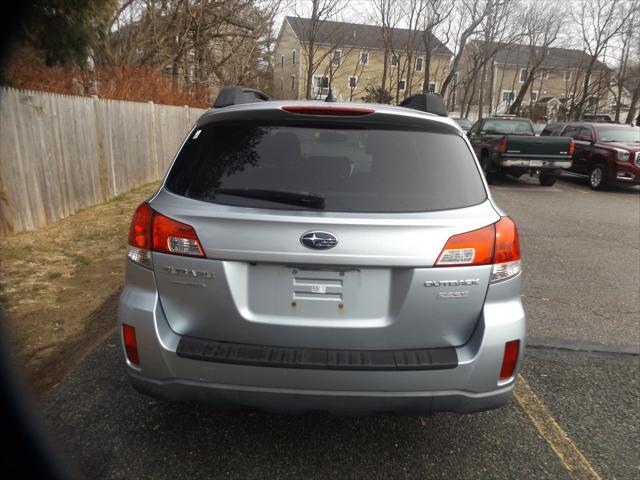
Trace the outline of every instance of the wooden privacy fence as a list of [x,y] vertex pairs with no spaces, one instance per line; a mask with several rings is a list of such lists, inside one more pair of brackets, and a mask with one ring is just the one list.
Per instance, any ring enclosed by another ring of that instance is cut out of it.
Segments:
[[38,228],[65,217],[85,207],[106,201],[137,186],[159,179],[164,173],[186,133],[204,110],[194,108],[102,99],[95,97],[82,97],[3,88],[0,91],[0,236]]

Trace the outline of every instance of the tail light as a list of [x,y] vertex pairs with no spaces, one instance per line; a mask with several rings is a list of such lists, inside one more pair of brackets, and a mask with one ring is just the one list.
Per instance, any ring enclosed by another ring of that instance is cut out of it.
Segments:
[[460,266],[487,265],[492,263],[495,237],[495,226],[491,225],[481,229],[453,236],[448,241],[437,260],[436,265],[445,267],[450,266]]
[[153,217],[153,238],[152,247],[153,251],[170,254],[204,257],[204,253],[202,249],[195,230],[189,225],[174,220],[164,216],[156,212]]
[[500,139],[497,144],[496,149],[500,154],[504,154],[507,150],[507,139],[508,138],[504,137]]
[[135,329],[132,325],[123,324],[122,327],[126,356],[130,362],[138,366],[140,363],[137,346],[137,341],[136,336]]
[[194,229],[189,225],[174,220],[156,212],[145,202],[136,209],[131,223],[129,235],[129,249],[128,256],[132,261],[147,267],[151,267],[151,251],[169,254],[191,256],[205,258],[204,252]]
[[570,139],[569,152],[569,156],[572,157],[574,153],[575,148],[575,144],[573,139]]
[[450,237],[438,258],[435,265],[441,267],[492,265],[492,270],[490,282],[495,283],[514,277],[521,271],[519,239],[515,223],[508,217],[503,217],[496,223],[480,229]]
[[129,246],[128,257],[135,262],[146,267],[151,267],[151,234],[153,211],[147,202],[138,206],[133,216],[130,227],[128,242]]
[[370,108],[350,107],[315,106],[282,106],[282,110],[295,114],[310,115],[339,116],[361,116],[374,113],[374,110]]
[[504,381],[509,379],[514,376],[515,371],[519,354],[520,340],[513,340],[515,341],[510,341],[505,344],[505,348],[503,358],[499,379],[500,381]]

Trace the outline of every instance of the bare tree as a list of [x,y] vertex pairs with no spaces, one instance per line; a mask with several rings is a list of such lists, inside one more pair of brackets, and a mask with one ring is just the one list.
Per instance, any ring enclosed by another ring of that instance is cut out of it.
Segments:
[[94,60],[97,65],[112,67],[120,65],[153,67],[171,76],[175,82],[210,90],[226,83],[256,84],[261,68],[264,44],[272,34],[273,19],[279,10],[281,0],[120,0],[116,5],[108,30],[109,34],[103,38],[100,46],[95,53]]
[[616,59],[618,64],[615,74],[615,82],[611,82],[609,89],[613,98],[614,120],[619,123],[623,104],[623,95],[626,84],[632,84],[633,69],[631,63],[634,46],[640,42],[640,36],[636,27],[637,21],[640,16],[640,0],[633,0],[630,4],[631,9],[624,28],[620,37],[621,48],[615,50],[620,52],[620,56]]
[[[481,24],[480,32],[481,43],[480,54],[480,75],[478,109],[478,118],[482,118],[484,114],[484,108],[487,73],[487,68],[500,50],[507,48],[515,42],[520,40],[521,36],[521,32],[517,25],[513,20],[518,4],[515,0],[506,0],[493,6]],[[491,81],[488,88],[488,92],[489,110],[491,110],[493,99],[493,81]],[[493,78],[493,69],[491,69],[491,75]]]
[[[330,62],[328,66],[330,71],[332,60],[330,57],[335,54],[336,48],[329,48],[320,45],[318,35],[325,22],[334,20],[344,7],[344,4],[338,0],[311,0],[311,9],[308,11],[294,9],[295,15],[301,18],[307,18],[304,34],[301,40],[301,47],[306,65],[305,80],[306,78],[305,99],[313,99],[313,94],[312,87],[314,74],[319,70],[327,58],[330,58]],[[332,44],[339,45],[343,43],[340,31],[336,28],[334,32],[329,36],[332,40]]]
[[452,21],[451,21],[454,8],[454,4],[453,0],[425,0],[422,28],[422,42],[425,54],[424,66],[425,77],[422,92],[428,93],[430,81],[432,58],[436,49],[440,46],[440,42],[436,37],[437,34],[442,34],[444,43],[448,43]]
[[383,70],[381,82],[381,87],[382,91],[386,91],[386,84],[389,73],[390,54],[394,49],[394,33],[400,21],[402,13],[398,3],[394,0],[372,0],[372,4],[375,15],[375,21],[381,28],[381,33],[383,40]]
[[[629,106],[629,110],[625,119],[625,123],[630,124],[634,121],[635,117],[636,111],[640,102],[640,65],[635,65],[633,69],[635,73],[633,75],[632,97]],[[636,126],[640,124],[640,121],[636,120]],[[640,119],[640,114],[638,114],[638,118]]]
[[506,0],[460,0],[456,2],[457,16],[460,22],[456,42],[456,49],[453,60],[449,72],[442,84],[440,93],[446,97],[447,90],[458,68],[466,47],[467,42],[474,34],[478,33],[480,27],[483,21],[491,12],[494,9]]
[[574,114],[577,119],[581,117],[588,99],[592,76],[598,60],[612,40],[619,36],[624,30],[626,18],[629,14],[630,2],[623,0],[581,0],[575,15],[575,21],[580,29],[583,46],[591,58],[585,68],[581,95],[577,103]]
[[[521,24],[524,37],[527,41],[529,54],[525,80],[509,109],[509,114],[516,114],[519,110],[523,100],[538,75],[541,66],[547,58],[551,47],[557,42],[562,24],[562,17],[559,5],[555,0],[540,0],[529,3],[521,18]],[[545,71],[539,75],[544,78]]]
[[[420,29],[423,23],[423,17],[427,0],[406,0],[404,3],[404,16],[407,20],[408,32],[406,44],[404,46],[404,51],[405,65],[403,65],[403,70],[406,70],[406,81],[404,93],[405,98],[412,93],[413,78],[415,67],[415,59],[417,56],[418,45],[420,38]],[[399,104],[399,88],[396,100]]]

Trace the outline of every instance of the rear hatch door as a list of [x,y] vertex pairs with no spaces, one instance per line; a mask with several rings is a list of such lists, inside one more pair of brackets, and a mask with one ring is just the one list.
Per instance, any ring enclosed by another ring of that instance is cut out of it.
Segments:
[[[397,122],[392,129],[335,127],[322,122],[302,128],[281,123],[262,125],[213,125],[188,139],[159,195],[152,202],[152,207],[161,214],[194,227],[207,258],[196,258],[154,253],[153,262],[161,304],[171,328],[179,334],[220,341],[259,345],[357,349],[400,349],[457,346],[466,343],[481,316],[491,266],[432,268],[450,236],[480,228],[500,219],[488,199],[481,176],[469,148],[457,131],[398,130]],[[265,197],[264,192],[276,192],[323,198],[311,206],[281,196]],[[325,234],[336,240],[329,248],[310,248],[303,239]]]

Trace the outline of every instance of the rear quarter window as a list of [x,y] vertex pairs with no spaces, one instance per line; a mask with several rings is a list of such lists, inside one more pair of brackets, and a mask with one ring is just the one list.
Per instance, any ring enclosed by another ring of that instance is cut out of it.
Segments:
[[467,144],[459,135],[438,132],[333,128],[323,126],[302,128],[276,125],[210,124],[193,131],[179,154],[167,178],[166,186],[171,192],[194,199],[228,205],[278,209],[299,209],[304,207],[281,204],[275,201],[224,194],[224,190],[250,190],[286,192],[319,196],[325,200],[323,210],[335,212],[415,212],[454,209],[483,203],[487,196],[480,174]]

